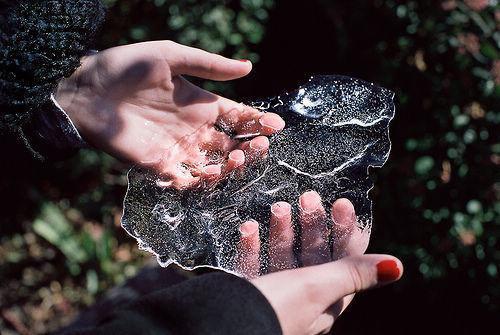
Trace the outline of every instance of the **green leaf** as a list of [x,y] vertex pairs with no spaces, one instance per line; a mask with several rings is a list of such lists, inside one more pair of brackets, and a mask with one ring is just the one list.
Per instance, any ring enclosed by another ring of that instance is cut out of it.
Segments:
[[484,42],[481,46],[481,53],[487,57],[493,60],[499,59],[499,53],[496,48],[492,44],[488,42]]
[[43,205],[39,218],[34,221],[33,226],[34,231],[40,236],[59,249],[66,257],[70,262],[81,263],[85,262],[88,258],[86,254],[80,246],[79,240],[72,227],[58,207],[51,203]]

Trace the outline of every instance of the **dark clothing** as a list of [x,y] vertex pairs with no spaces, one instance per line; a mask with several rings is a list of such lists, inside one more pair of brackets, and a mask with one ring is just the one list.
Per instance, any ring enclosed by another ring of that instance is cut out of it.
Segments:
[[62,334],[118,334],[122,335],[133,334],[225,334],[281,334],[280,326],[273,310],[263,295],[251,284],[247,281],[232,275],[221,273],[213,273],[191,279],[167,289],[160,290],[146,295],[122,310],[116,311],[109,317],[102,321],[99,327],[66,332]]
[[51,95],[55,90],[59,81],[63,78],[68,77],[79,67],[81,57],[85,55],[91,47],[95,36],[104,21],[105,9],[99,0],[0,0],[0,134],[18,137],[38,158],[57,156],[74,146],[74,141],[68,131],[71,127],[61,122],[57,109],[51,101]]
[[[93,39],[104,20],[105,10],[99,0],[0,0],[0,133],[18,137],[37,157],[53,157],[80,145],[77,133],[72,126],[71,122],[57,107],[51,97],[61,79],[69,76],[80,66],[80,59],[90,50]],[[169,288],[163,289],[144,295],[128,306],[114,312],[96,326],[81,329],[69,328],[65,334],[232,334],[281,334],[280,326],[273,309],[264,296],[250,282],[229,274],[217,273],[198,277]]]

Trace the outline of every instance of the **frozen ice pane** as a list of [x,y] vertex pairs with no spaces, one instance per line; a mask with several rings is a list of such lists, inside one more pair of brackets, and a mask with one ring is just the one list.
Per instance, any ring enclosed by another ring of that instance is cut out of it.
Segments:
[[179,191],[157,185],[158,176],[148,171],[136,168],[129,171],[129,188],[125,200],[122,224],[126,231],[137,239],[141,247],[156,254],[160,263],[165,266],[173,262],[190,269],[200,266],[210,266],[233,272],[240,224],[249,219],[253,219],[260,223],[261,255],[265,269],[269,226],[270,205],[278,201],[288,201],[297,212],[297,201],[302,192],[315,189],[321,196],[326,209],[330,209],[332,202],[341,197],[347,198],[354,204],[360,228],[370,229],[372,224],[371,201],[368,194],[373,185],[368,173],[368,167],[381,167],[386,161],[390,151],[389,124],[394,115],[393,93],[370,83],[356,79],[340,76],[317,76],[295,91],[272,98],[249,103],[254,107],[281,115],[286,120],[286,129],[271,138],[270,152],[267,158],[245,168],[244,173],[235,173],[210,190]]

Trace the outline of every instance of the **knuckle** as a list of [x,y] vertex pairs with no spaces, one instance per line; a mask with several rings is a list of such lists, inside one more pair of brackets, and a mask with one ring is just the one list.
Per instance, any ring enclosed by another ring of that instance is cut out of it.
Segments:
[[205,65],[205,69],[207,73],[211,74],[214,73],[215,69],[215,64],[213,60],[207,60]]
[[352,288],[354,292],[358,292],[362,290],[365,286],[364,276],[360,267],[352,264],[348,266],[348,268],[349,276],[352,284]]
[[169,49],[175,46],[177,43],[171,40],[165,40],[163,43],[164,47],[167,49]]

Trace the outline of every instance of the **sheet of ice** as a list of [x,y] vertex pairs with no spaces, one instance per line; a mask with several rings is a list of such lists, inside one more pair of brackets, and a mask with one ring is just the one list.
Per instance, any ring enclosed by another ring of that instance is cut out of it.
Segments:
[[265,271],[268,228],[270,205],[277,201],[288,201],[297,213],[297,200],[302,193],[308,190],[315,190],[320,194],[327,210],[335,199],[345,197],[353,202],[358,218],[358,224],[361,228],[370,229],[372,224],[371,201],[368,194],[373,185],[368,173],[368,167],[381,167],[386,161],[390,151],[389,124],[394,115],[393,92],[361,80],[340,76],[316,76],[297,90],[273,98],[256,101],[249,104],[264,111],[277,113],[285,119],[287,125],[283,132],[272,137],[268,158],[246,168],[244,174],[234,174],[211,190],[179,191],[157,186],[158,176],[136,167],[129,172],[129,187],[124,203],[123,228],[139,241],[140,247],[155,253],[163,267],[174,262],[189,269],[201,266],[213,267],[233,272],[239,234],[238,227],[244,220],[253,219],[260,223],[261,253]]

